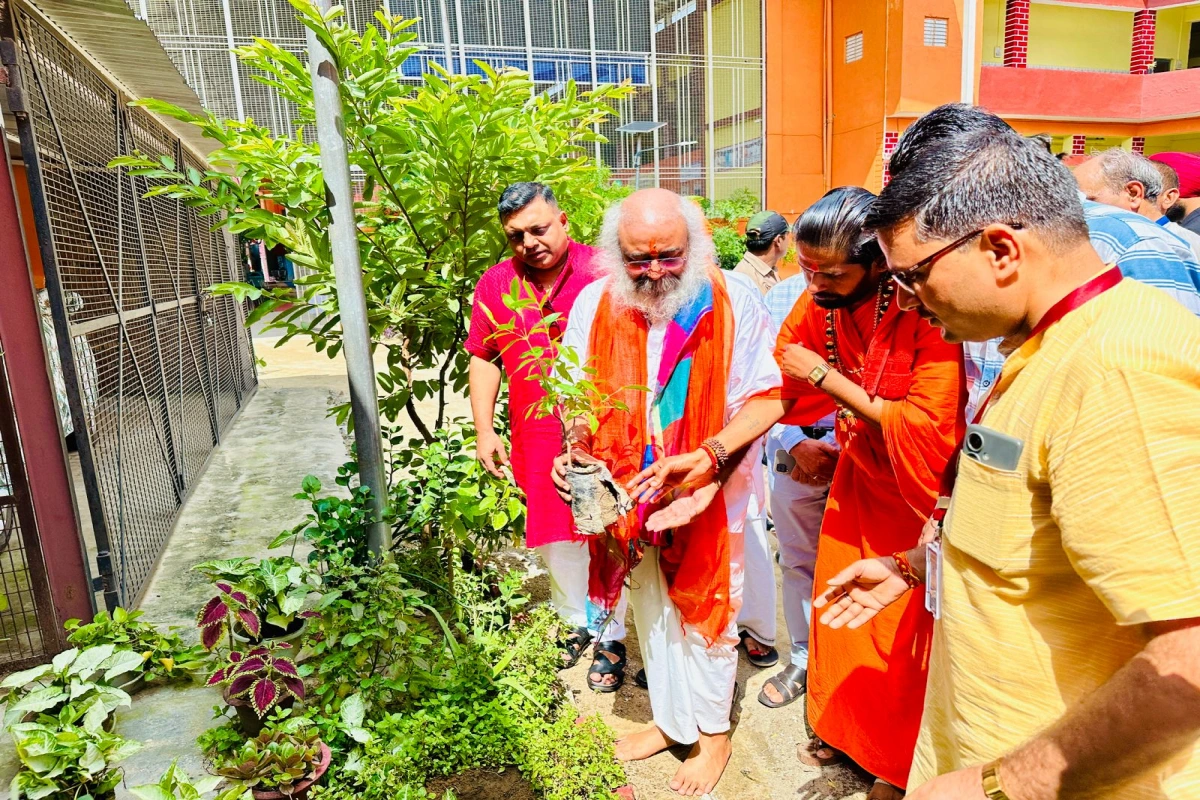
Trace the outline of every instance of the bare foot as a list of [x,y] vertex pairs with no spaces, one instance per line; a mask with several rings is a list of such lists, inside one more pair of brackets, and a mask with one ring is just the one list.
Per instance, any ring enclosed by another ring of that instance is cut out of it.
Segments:
[[645,759],[676,744],[673,740],[666,736],[661,729],[656,726],[652,726],[648,729],[618,739],[615,744],[615,754],[617,759],[621,761],[633,761]]
[[712,735],[701,733],[699,741],[695,744],[686,759],[670,782],[670,786],[678,795],[698,797],[710,793],[716,786],[722,775],[731,756],[732,750],[731,740],[728,733],[724,733]]

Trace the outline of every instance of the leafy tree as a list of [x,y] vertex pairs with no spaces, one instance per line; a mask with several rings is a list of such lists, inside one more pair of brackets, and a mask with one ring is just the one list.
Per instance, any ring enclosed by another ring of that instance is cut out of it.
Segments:
[[[478,61],[482,75],[451,75],[437,67],[420,79],[406,78],[401,67],[415,52],[412,21],[376,11],[375,22],[360,34],[342,22],[340,5],[324,15],[307,0],[290,0],[304,25],[316,33],[338,64],[349,158],[363,198],[356,205],[364,287],[379,373],[381,413],[392,421],[405,412],[427,443],[446,422],[447,393],[465,388],[468,358],[461,347],[467,329],[471,291],[483,270],[505,257],[506,245],[494,204],[506,184],[535,179],[551,185],[571,214],[574,235],[586,241],[595,231],[606,202],[621,192],[587,156],[589,144],[600,139],[598,126],[630,88],[610,85],[582,94],[571,81],[556,98],[538,94],[528,74],[514,70],[495,71]],[[150,110],[194,124],[217,145],[206,172],[179,165],[168,155],[135,154],[112,162],[152,181],[150,194],[176,197],[207,215],[218,215],[231,232],[285,246],[291,259],[304,271],[298,298],[265,292],[245,284],[222,284],[212,290],[262,300],[250,320],[270,316],[269,327],[283,331],[282,342],[299,335],[333,357],[342,347],[319,152],[312,129],[314,114],[311,80],[305,62],[271,42],[261,39],[236,51],[250,73],[297,107],[296,128],[289,136],[276,136],[258,123],[202,117],[158,100],[138,101]],[[415,402],[435,397],[435,413],[423,418]],[[349,406],[337,407],[339,421],[348,420]]]

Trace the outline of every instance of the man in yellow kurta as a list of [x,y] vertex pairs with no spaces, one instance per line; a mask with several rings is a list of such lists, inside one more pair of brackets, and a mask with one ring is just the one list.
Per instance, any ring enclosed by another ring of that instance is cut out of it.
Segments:
[[836,576],[816,600],[824,625],[858,627],[914,586],[939,608],[923,719],[909,785],[909,800],[1043,800],[1084,797],[1112,800],[1181,800],[1200,797],[1200,504],[1196,469],[1200,462],[1200,321],[1162,291],[1122,277],[1093,251],[1070,174],[1051,156],[976,108],[954,106],[938,109],[908,129],[893,161],[892,177],[867,222],[877,230],[903,304],[933,322],[952,341],[1004,338],[1013,351],[977,424],[968,430],[950,505],[930,563],[941,575],[925,587],[927,545],[898,558],[862,560]]

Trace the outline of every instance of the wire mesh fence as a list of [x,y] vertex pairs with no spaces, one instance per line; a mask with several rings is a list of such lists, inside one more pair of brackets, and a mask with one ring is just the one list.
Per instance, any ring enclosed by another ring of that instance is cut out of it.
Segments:
[[[614,179],[643,186],[659,185],[687,194],[720,199],[742,189],[763,196],[763,0],[382,0],[344,0],[347,20],[361,31],[381,5],[394,14],[415,19],[418,51],[403,67],[405,76],[415,80],[436,66],[459,74],[483,74],[476,61],[495,68],[516,67],[532,74],[538,92],[557,93],[571,79],[585,89],[628,80],[636,94],[616,104],[615,117],[601,128],[609,143],[596,146],[594,155],[611,169]],[[304,31],[287,0],[127,0],[136,11],[145,5],[149,24],[208,110],[221,117],[254,119],[279,134],[290,133],[296,122],[296,110],[229,58],[230,48],[251,43],[255,37],[267,38],[297,55],[305,51]],[[663,127],[641,140],[617,131],[626,122],[664,122]]]
[[33,524],[28,485],[9,389],[7,369],[2,343],[0,343],[0,591],[0,670],[9,671],[48,655],[47,646],[53,642],[53,612],[41,553]]
[[211,451],[255,386],[253,354],[241,307],[230,298],[208,298],[207,286],[243,278],[223,234],[185,205],[166,197],[144,198],[153,183],[108,165],[113,158],[135,151],[199,168],[200,162],[147,112],[134,108],[52,32],[25,11],[15,11],[28,115],[19,121],[35,210],[48,220],[53,247],[42,249],[60,359],[71,410],[108,604],[135,602],[169,535],[181,505]]

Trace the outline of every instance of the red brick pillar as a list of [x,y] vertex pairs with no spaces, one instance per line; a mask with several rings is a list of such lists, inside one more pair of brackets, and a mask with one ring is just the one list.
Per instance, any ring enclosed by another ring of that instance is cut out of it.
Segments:
[[1131,148],[1133,153],[1140,154],[1144,154],[1145,144],[1145,137],[1137,136],[1132,137]]
[[1129,70],[1131,74],[1147,74],[1153,70],[1156,29],[1156,10],[1139,10],[1134,13],[1134,18],[1130,65]]
[[890,158],[898,143],[899,136],[899,132],[885,132],[883,146],[883,186],[887,186],[890,181],[890,175],[889,166]]
[[1004,40],[1004,67],[1026,68],[1028,45],[1030,0],[1006,0],[1006,10]]
[[1071,144],[1070,155],[1086,155],[1086,140],[1084,135],[1077,135],[1072,135]]

